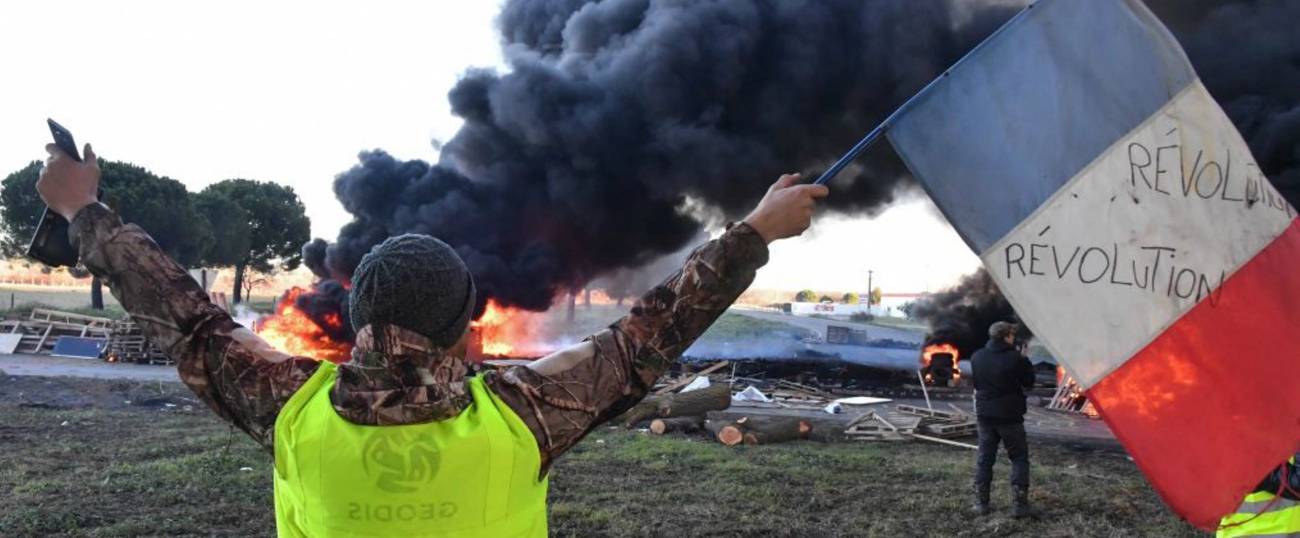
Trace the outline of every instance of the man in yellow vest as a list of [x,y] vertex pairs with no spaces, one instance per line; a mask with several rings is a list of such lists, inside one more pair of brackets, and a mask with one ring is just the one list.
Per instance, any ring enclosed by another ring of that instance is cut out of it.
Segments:
[[215,305],[184,269],[166,256],[140,227],[123,224],[115,213],[96,200],[99,172],[94,152],[86,145],[84,163],[76,162],[49,144],[50,157],[36,187],[49,208],[71,221],[70,234],[87,268],[106,282],[133,319],[177,362],[181,379],[216,412],[273,453],[277,525],[280,536],[534,537],[546,535],[546,476],[555,459],[596,427],[639,402],[671,364],[746,289],[768,256],[767,243],[802,233],[809,225],[817,198],[827,195],[826,187],[799,184],[799,175],[782,175],[747,218],[693,251],[681,270],[637,300],[629,314],[583,342],[527,365],[467,378],[464,357],[468,322],[477,298],[472,277],[453,249],[432,237],[409,235],[389,239],[366,255],[353,276],[349,311],[357,336],[351,361],[337,366],[278,352]]
[[1296,464],[1296,459],[1293,455],[1286,463],[1273,471],[1250,493],[1246,497],[1235,513],[1227,515],[1221,521],[1219,531],[1215,534],[1219,538],[1231,538],[1247,536],[1300,536],[1300,469]]

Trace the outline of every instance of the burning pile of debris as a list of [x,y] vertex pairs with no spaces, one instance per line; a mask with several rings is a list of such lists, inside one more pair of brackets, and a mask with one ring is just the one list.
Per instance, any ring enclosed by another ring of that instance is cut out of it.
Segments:
[[316,317],[309,316],[306,310],[299,305],[307,290],[295,286],[287,291],[276,304],[274,314],[257,320],[254,324],[253,330],[276,349],[294,356],[302,356],[339,363],[344,362],[350,357],[352,345],[350,328],[345,324],[340,312],[328,312]]
[[961,375],[959,366],[960,352],[955,345],[944,342],[926,346],[922,351],[921,372],[924,384],[945,387],[955,387],[960,383]]
[[1084,391],[1077,381],[1061,367],[1057,367],[1057,390],[1045,408],[1050,410],[1082,414],[1091,418],[1100,418],[1099,414],[1087,397]]
[[[322,295],[318,289],[314,291],[294,286],[280,297],[272,314],[247,321],[255,332],[275,348],[294,356],[301,356],[338,363],[347,361],[351,354],[353,334],[343,312],[321,306],[317,301]],[[532,338],[541,322],[540,314],[516,308],[502,306],[494,301],[488,301],[481,315],[470,323],[472,335],[466,358],[475,363],[491,360],[531,359],[542,356],[554,350]],[[346,293],[347,287],[342,284],[337,293]]]

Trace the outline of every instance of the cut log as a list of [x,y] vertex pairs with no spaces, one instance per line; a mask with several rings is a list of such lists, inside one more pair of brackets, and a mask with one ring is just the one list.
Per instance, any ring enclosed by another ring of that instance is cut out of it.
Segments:
[[658,417],[663,418],[686,416],[703,416],[706,412],[727,409],[731,404],[731,388],[729,384],[719,384],[688,392],[663,395],[659,400],[658,411]]
[[645,420],[655,417],[658,412],[659,401],[662,396],[648,396],[629,410],[623,416],[623,421],[626,428],[632,428],[637,424]]
[[810,434],[812,427],[808,422],[796,419],[769,417],[759,421],[755,416],[744,423],[745,432],[743,436],[743,442],[748,445],[758,445],[778,443],[806,438]]
[[729,446],[734,446],[742,443],[752,445],[769,444],[808,438],[814,429],[810,422],[790,417],[758,416],[745,416],[731,421],[711,419],[707,421],[706,427],[720,443]]
[[728,424],[724,424],[719,427],[715,435],[719,442],[727,446],[734,446],[743,442],[744,432],[742,423],[733,422]]
[[[845,425],[847,421],[845,415],[833,415],[822,413],[815,415],[794,412],[786,409],[756,409],[737,406],[725,410],[709,412],[705,417],[711,422],[732,423],[739,419],[748,417],[756,419],[795,419],[803,421],[811,427],[811,432],[804,438],[820,442],[840,442],[846,440],[844,435]],[[714,428],[713,433],[715,433],[719,426]]]
[[651,421],[649,429],[652,432],[659,435],[676,432],[685,433],[693,433],[701,431],[704,427],[704,421],[703,417],[697,416],[691,417],[663,418]]
[[748,417],[739,417],[738,419],[732,418],[720,418],[716,419],[710,418],[705,421],[705,429],[711,434],[721,443],[727,446],[734,446],[740,444],[743,440],[744,431],[742,426],[748,419]]
[[731,402],[731,387],[727,384],[720,384],[688,392],[651,396],[636,405],[624,415],[624,425],[630,428],[643,421],[654,418],[667,418],[687,416],[701,416],[710,411],[727,409]]
[[719,434],[721,429],[734,423],[734,421],[730,419],[719,419],[707,418],[704,423],[704,429],[710,434],[716,438]]

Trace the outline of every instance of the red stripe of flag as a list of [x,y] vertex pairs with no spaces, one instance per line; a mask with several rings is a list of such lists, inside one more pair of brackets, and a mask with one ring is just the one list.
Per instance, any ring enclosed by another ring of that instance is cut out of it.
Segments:
[[1197,526],[1213,530],[1221,516],[1234,510],[1265,475],[1300,447],[1300,218],[1232,276],[1214,294],[1191,309],[1151,343],[1088,391],[1088,396],[1160,495],[1175,511]]

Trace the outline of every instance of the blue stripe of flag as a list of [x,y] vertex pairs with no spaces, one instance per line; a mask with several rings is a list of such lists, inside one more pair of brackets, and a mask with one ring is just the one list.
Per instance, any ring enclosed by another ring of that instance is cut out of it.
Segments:
[[890,142],[969,246],[981,254],[1028,216],[1064,184],[1118,140],[1138,126],[1196,79],[1196,75],[1178,43],[1139,0],[1041,0],[971,53],[902,110],[888,132]]

